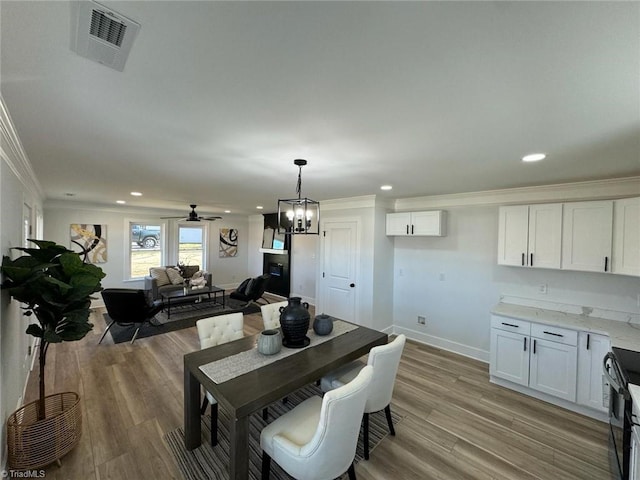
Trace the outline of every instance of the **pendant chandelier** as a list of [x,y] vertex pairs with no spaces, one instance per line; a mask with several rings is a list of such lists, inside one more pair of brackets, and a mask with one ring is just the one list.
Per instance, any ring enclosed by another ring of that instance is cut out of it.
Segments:
[[299,170],[296,192],[299,197],[292,199],[278,199],[278,233],[291,234],[319,234],[319,224],[320,206],[319,202],[306,198],[301,198],[301,171],[303,166],[307,164],[307,161],[303,159],[297,159],[293,161]]

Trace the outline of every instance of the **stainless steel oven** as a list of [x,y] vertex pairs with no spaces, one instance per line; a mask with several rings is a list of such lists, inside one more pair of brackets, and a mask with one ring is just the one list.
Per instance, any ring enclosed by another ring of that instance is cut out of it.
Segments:
[[614,347],[604,358],[603,372],[610,389],[609,398],[609,449],[611,469],[615,476],[616,480],[629,480],[631,437],[633,424],[632,417],[632,402],[628,388],[628,383],[640,384],[640,352],[631,351]]

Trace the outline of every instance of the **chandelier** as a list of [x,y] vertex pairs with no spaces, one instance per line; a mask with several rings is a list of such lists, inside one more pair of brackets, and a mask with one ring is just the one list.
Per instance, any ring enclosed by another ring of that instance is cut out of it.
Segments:
[[299,197],[292,199],[278,199],[278,233],[291,234],[319,234],[319,224],[320,206],[319,202],[306,198],[301,198],[301,171],[303,166],[307,164],[307,161],[303,159],[297,159],[293,161],[299,170],[296,192]]

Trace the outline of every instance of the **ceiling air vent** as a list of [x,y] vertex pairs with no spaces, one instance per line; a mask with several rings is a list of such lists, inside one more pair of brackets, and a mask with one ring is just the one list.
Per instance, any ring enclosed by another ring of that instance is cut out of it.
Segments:
[[119,71],[123,70],[134,40],[140,28],[139,24],[114,11],[107,8],[95,2],[87,1],[80,1],[75,4],[72,13],[73,34],[72,43],[72,50],[82,56]]

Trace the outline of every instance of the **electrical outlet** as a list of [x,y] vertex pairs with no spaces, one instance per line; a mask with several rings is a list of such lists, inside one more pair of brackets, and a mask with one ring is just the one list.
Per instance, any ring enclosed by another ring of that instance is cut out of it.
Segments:
[[417,319],[417,323],[421,325],[426,325],[426,317],[424,316],[418,316]]
[[548,290],[547,284],[540,284],[538,288],[538,293],[546,295]]

